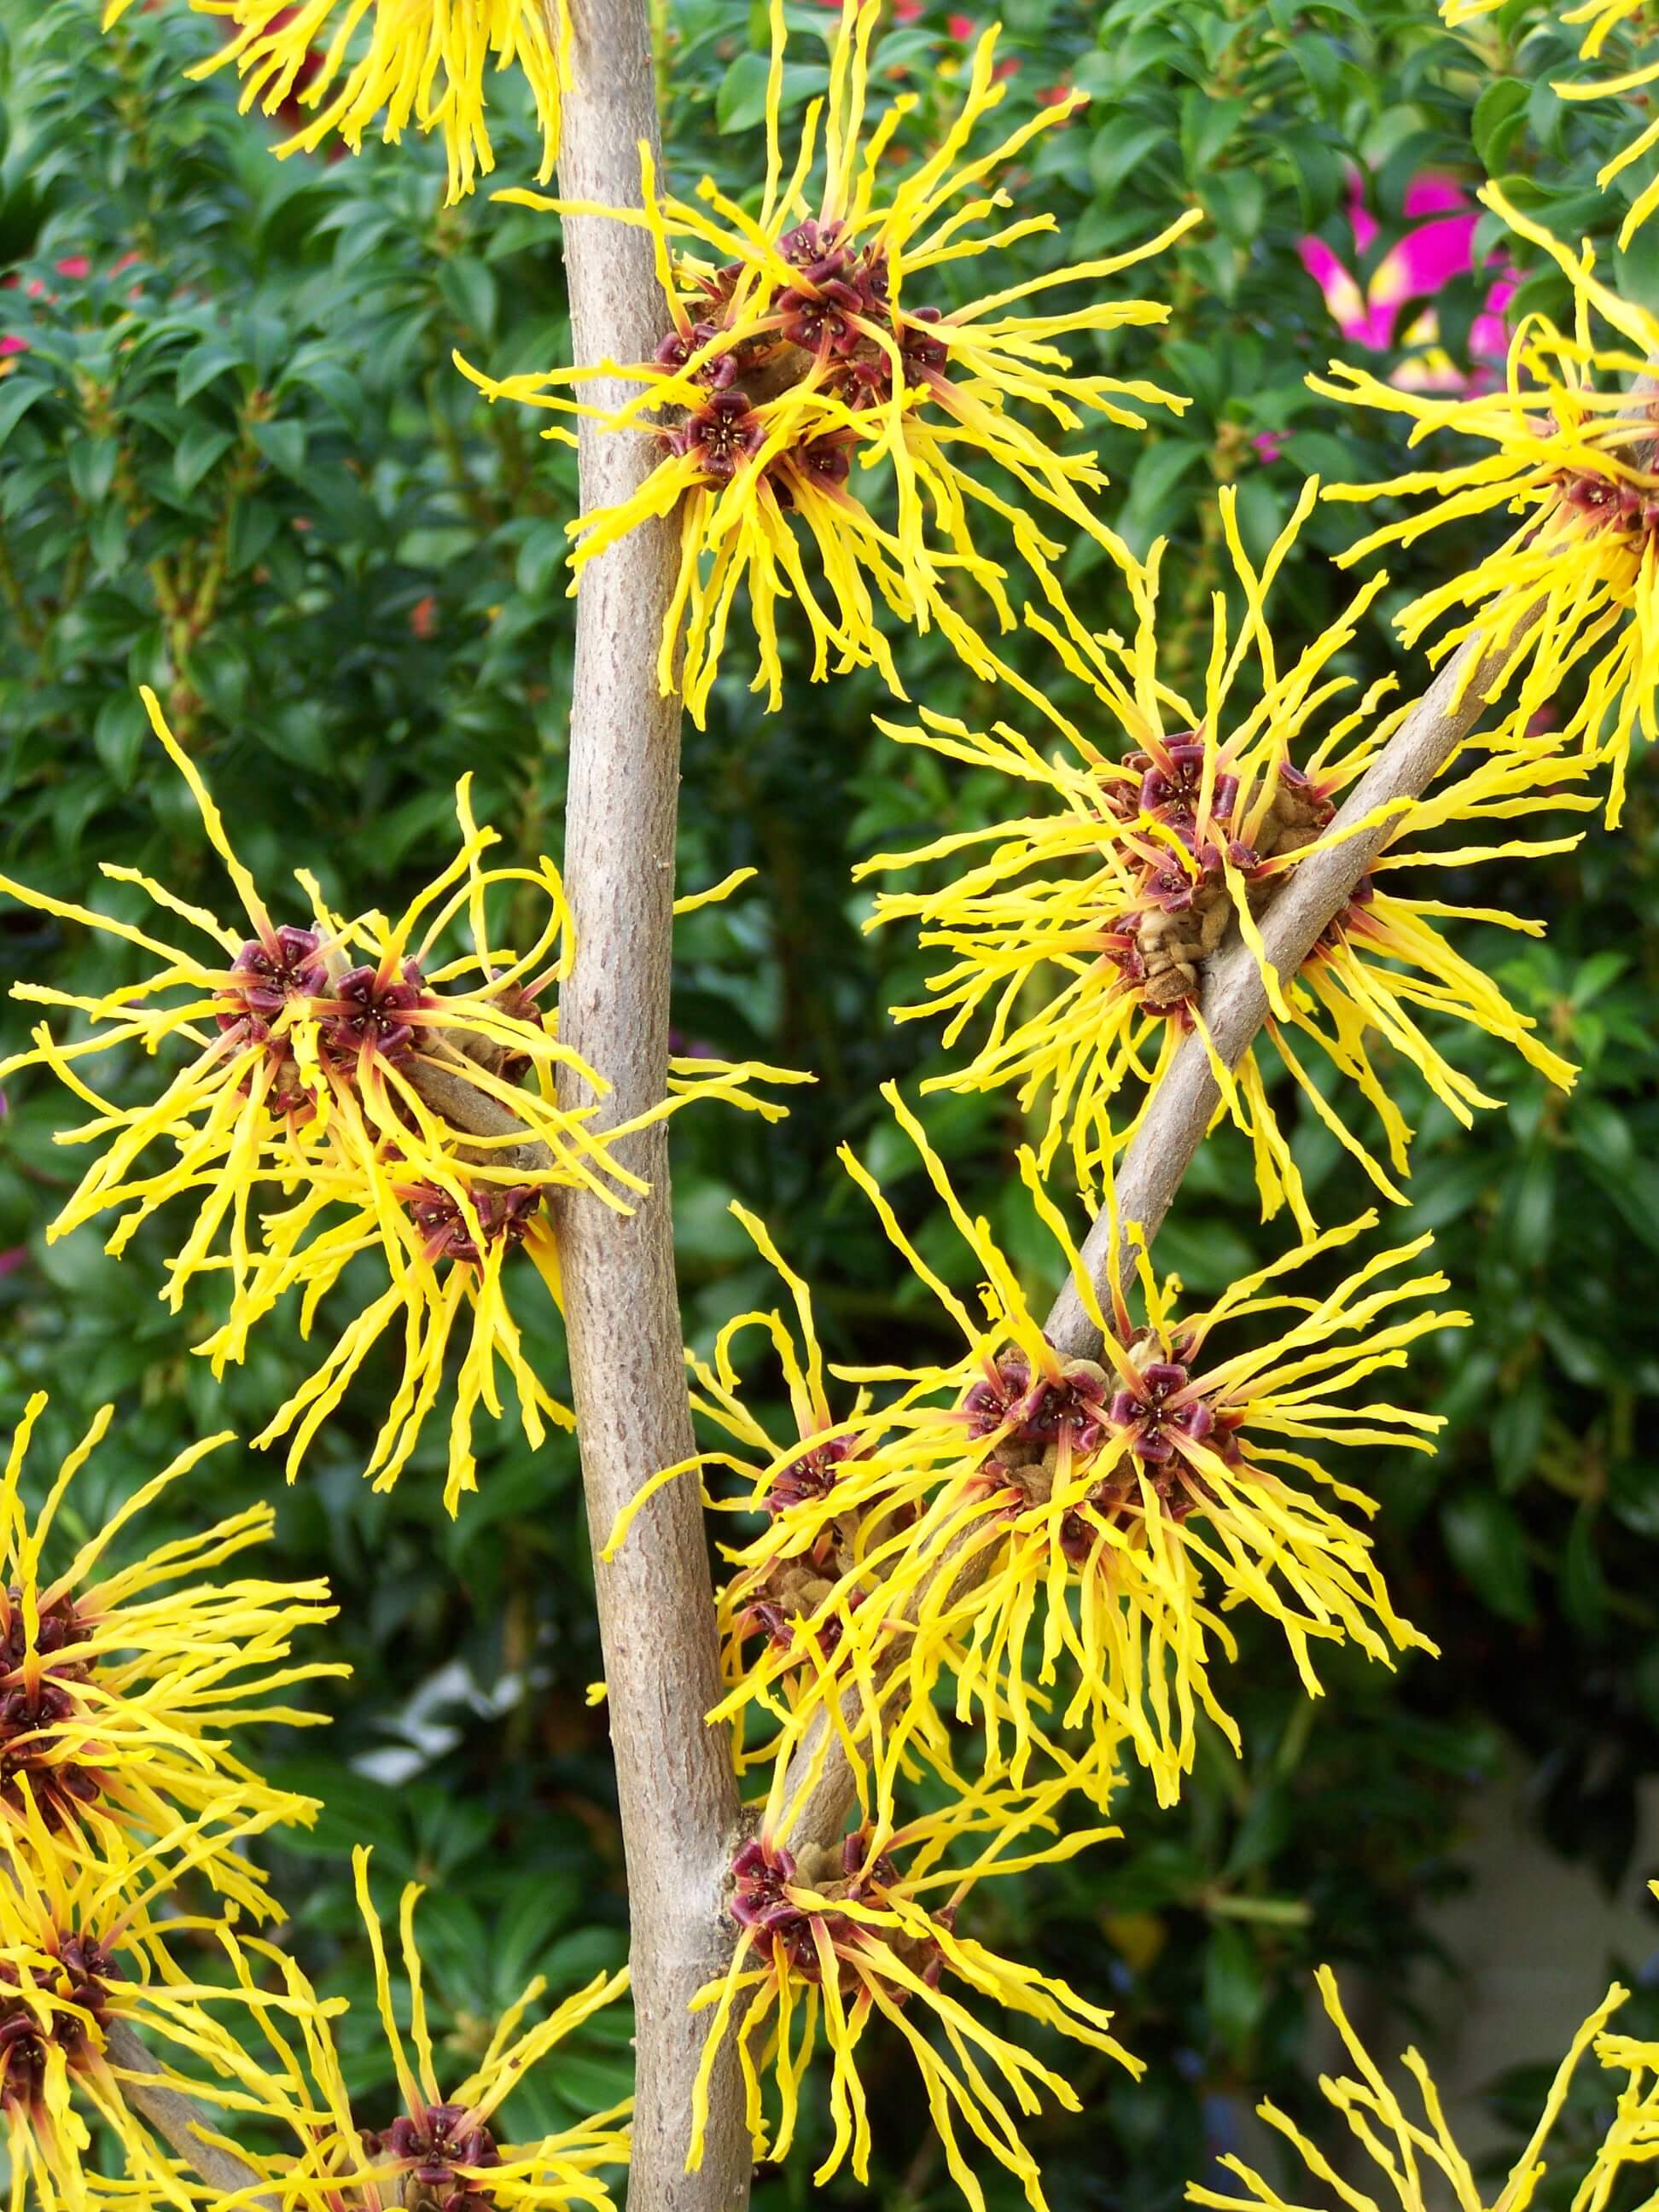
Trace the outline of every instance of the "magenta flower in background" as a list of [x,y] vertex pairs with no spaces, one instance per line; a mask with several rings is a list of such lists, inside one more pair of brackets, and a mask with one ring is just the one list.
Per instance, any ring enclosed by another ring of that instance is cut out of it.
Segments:
[[[90,276],[92,266],[89,258],[82,254],[74,254],[59,258],[53,265],[58,275],[75,282]],[[28,350],[28,342],[14,333],[0,334],[0,374],[5,373],[15,356]],[[30,278],[23,288],[27,297],[56,303],[58,297],[40,278]],[[117,272],[143,258],[133,252],[114,264],[112,273]],[[14,272],[0,279],[0,289],[16,289],[20,280]]]
[[[1508,344],[1504,312],[1516,281],[1500,253],[1487,258],[1492,278],[1482,310],[1473,324],[1469,340],[1474,371],[1462,372],[1438,345],[1433,298],[1448,282],[1470,270],[1478,213],[1462,186],[1451,179],[1426,173],[1413,181],[1406,196],[1406,215],[1425,219],[1383,259],[1364,292],[1331,248],[1317,237],[1304,238],[1297,247],[1304,265],[1319,283],[1344,338],[1375,351],[1407,349],[1389,380],[1407,389],[1480,391],[1493,386]],[[1364,181],[1357,173],[1352,180],[1348,210],[1356,262],[1375,240],[1377,226],[1364,203]],[[1423,309],[1395,341],[1395,330],[1401,304],[1423,301]]]

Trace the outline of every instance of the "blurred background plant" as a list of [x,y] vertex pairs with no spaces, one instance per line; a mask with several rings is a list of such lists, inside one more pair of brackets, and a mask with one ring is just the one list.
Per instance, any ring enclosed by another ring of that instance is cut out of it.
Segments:
[[[222,79],[191,85],[184,67],[211,48],[212,24],[168,4],[125,17],[106,41],[86,0],[0,0],[0,803],[4,866],[65,896],[85,896],[100,858],[161,865],[186,896],[210,875],[173,778],[156,774],[136,688],[149,681],[202,763],[261,880],[317,868],[331,898],[388,903],[447,852],[455,777],[519,853],[557,856],[571,609],[563,595],[564,526],[575,508],[570,459],[506,407],[489,410],[448,365],[451,347],[500,374],[566,357],[556,226],[483,197],[441,208],[441,157],[429,147],[271,159]],[[1567,1101],[1494,1063],[1472,1032],[1448,1048],[1512,1102],[1466,1133],[1424,1100],[1403,1065],[1389,1079],[1419,1126],[1411,1231],[1428,1226],[1475,1322],[1462,1340],[1425,1347],[1414,1401],[1449,1419],[1433,1462],[1364,1470],[1385,1499],[1379,1538],[1403,1605],[1445,1656],[1395,1676],[1340,1664],[1317,1706],[1243,1632],[1240,1714],[1248,1756],[1202,1760],[1184,1805],[1126,1802],[1127,1839],[1040,1882],[1003,1885],[1002,1924],[975,1931],[1120,2006],[1129,2046],[1153,2062],[1147,2081],[1081,2079],[1082,2118],[1032,2128],[1055,2207],[1170,2204],[1203,2161],[1236,2138],[1249,2095],[1309,2110],[1309,1967],[1363,1973],[1384,2048],[1445,2018],[1458,1985],[1442,1909],[1492,1878],[1509,1831],[1476,1816],[1504,1781],[1546,1846],[1626,1900],[1641,1894],[1642,1805],[1659,1769],[1659,819],[1643,773],[1616,837],[1595,831],[1577,856],[1473,872],[1446,897],[1546,917],[1545,944],[1492,933],[1468,948],[1583,1064]],[[1009,0],[1004,66],[1012,115],[1077,85],[1094,96],[1043,143],[1029,188],[1058,228],[1018,249],[1030,268],[1107,252],[1199,203],[1208,218],[1144,288],[1170,301],[1164,331],[1113,341],[1114,357],[1194,397],[1180,423],[1099,440],[1127,535],[1171,538],[1164,641],[1172,674],[1200,670],[1220,576],[1212,490],[1237,485],[1246,541],[1259,553],[1285,520],[1303,477],[1386,474],[1398,458],[1376,425],[1340,419],[1303,387],[1334,351],[1420,382],[1492,377],[1504,304],[1560,307],[1559,278],[1501,246],[1473,190],[1487,175],[1565,237],[1588,231],[1645,301],[1659,282],[1659,225],[1626,257],[1593,173],[1622,129],[1613,106],[1562,103],[1551,76],[1575,72],[1574,33],[1514,3],[1467,33],[1446,32],[1422,0]],[[345,1845],[371,1840],[386,1889],[412,1872],[434,1885],[422,1926],[442,2032],[458,2051],[532,1970],[561,1990],[623,1955],[625,1917],[574,1449],[567,1437],[535,1457],[503,1430],[481,1452],[481,1492],[451,1524],[440,1511],[437,1447],[377,1498],[357,1474],[366,1443],[348,1418],[295,1489],[277,1495],[282,1567],[332,1573],[343,1607],[331,1655],[350,1660],[328,1746],[271,1746],[272,1778],[315,1788],[329,1810],[274,1856],[301,1954],[353,1994],[368,1971],[349,1894]],[[927,1074],[932,1034],[876,1011],[913,995],[923,958],[899,931],[865,936],[849,866],[877,848],[988,819],[1003,794],[874,735],[879,692],[860,678],[814,692],[797,670],[784,712],[768,716],[734,678],[688,735],[680,872],[688,888],[751,863],[757,880],[682,926],[676,1023],[686,1047],[814,1067],[819,1087],[777,1128],[687,1116],[676,1133],[675,1185],[689,1329],[772,1294],[726,1202],[740,1196],[818,1287],[826,1334],[841,1356],[883,1357],[922,1326],[884,1242],[836,1165],[846,1139],[874,1160],[923,1244],[939,1233],[927,1187],[906,1173],[875,1092]],[[14,1085],[0,1126],[0,1419],[44,1380],[64,1438],[107,1395],[129,1414],[79,1510],[109,1508],[178,1443],[206,1425],[258,1426],[293,1340],[214,1384],[156,1300],[160,1239],[141,1237],[118,1267],[94,1233],[46,1248],[39,1227],[70,1178],[46,1086]],[[731,0],[664,0],[660,50],[669,149],[682,177],[753,182],[762,158],[764,22]],[[1236,1144],[1201,1152],[1159,1258],[1208,1292],[1274,1249]],[[952,1099],[927,1117],[960,1188],[1021,1255],[1028,1235],[1009,1180],[1019,1118],[1002,1101]],[[900,0],[878,73],[918,97],[917,136],[959,67],[980,17]],[[1326,557],[1358,533],[1352,510],[1320,509],[1275,601],[1290,640],[1323,627],[1349,588]],[[877,2112],[880,2203],[944,2203],[951,2194],[905,2089]],[[99,957],[75,931],[0,913],[0,966],[74,989]],[[982,726],[1005,704],[928,640],[908,640],[912,696]],[[629,2068],[620,2029],[547,2070],[569,2111],[622,2094]],[[1541,2063],[1605,1983],[1603,1956],[1534,2024]],[[1126,620],[1112,575],[1086,549],[1067,571],[1101,627]],[[216,1468],[214,1508],[273,1490],[276,1469],[248,1454]],[[535,166],[530,120],[502,86],[501,181]],[[1310,1187],[1353,1179],[1318,1126],[1297,1137]],[[1006,641],[1020,668],[1070,709],[1083,704],[1028,636]],[[1495,2086],[1494,2139],[1511,2149],[1529,2083]],[[1384,627],[1370,629],[1346,665],[1368,679],[1391,666]],[[763,2205],[805,2199],[811,2160],[762,2185]],[[792,66],[787,96],[799,105],[823,82],[811,63]]]

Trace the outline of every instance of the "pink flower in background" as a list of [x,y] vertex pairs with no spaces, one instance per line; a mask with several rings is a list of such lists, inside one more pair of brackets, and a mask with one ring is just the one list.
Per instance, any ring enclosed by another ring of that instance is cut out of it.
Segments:
[[[975,43],[986,26],[981,19],[963,13],[953,13],[946,18],[946,33],[957,43],[966,45]],[[925,13],[925,0],[891,0],[891,13],[896,22],[913,23]],[[999,80],[1008,80],[1019,72],[1021,64],[1018,58],[1006,57],[994,67],[993,76]],[[1052,104],[1068,96],[1068,88],[1059,85],[1037,95],[1045,103]],[[818,0],[818,4],[839,11],[843,0]]]
[[[1409,350],[1389,380],[1408,389],[1487,390],[1498,380],[1493,369],[1504,358],[1508,340],[1503,312],[1515,288],[1516,278],[1499,254],[1488,258],[1493,281],[1470,332],[1470,353],[1477,365],[1473,373],[1462,372],[1437,343],[1437,328],[1431,301],[1445,283],[1470,269],[1478,211],[1460,184],[1446,178],[1426,173],[1414,180],[1406,194],[1405,213],[1424,220],[1384,258],[1364,294],[1351,271],[1324,241],[1310,235],[1299,242],[1300,258],[1323,292],[1329,309],[1346,338],[1374,350],[1392,350],[1400,307],[1420,300],[1424,309],[1404,331],[1398,343]],[[1357,260],[1375,240],[1377,225],[1364,204],[1364,181],[1356,174],[1352,182],[1348,212]]]
[[[16,289],[21,284],[27,298],[44,300],[53,306],[59,303],[59,295],[51,290],[44,280],[33,276],[23,282],[15,271],[0,277],[0,289]],[[53,264],[56,274],[74,283],[89,278],[94,266],[88,256],[76,253],[59,258]],[[3,374],[17,356],[29,350],[27,339],[9,333],[0,336],[0,374]],[[137,251],[130,251],[112,264],[109,273],[112,276],[142,262],[144,257]],[[142,286],[133,288],[127,295],[134,300],[143,297]]]
[[[62,258],[54,264],[56,272],[72,280],[83,280],[90,275],[91,263],[88,257],[77,254]],[[22,284],[26,295],[33,299],[44,299],[55,304],[58,295],[51,292],[43,279],[31,276]],[[20,280],[18,275],[13,271],[0,278],[0,289],[17,289]],[[16,343],[4,349],[15,351]]]

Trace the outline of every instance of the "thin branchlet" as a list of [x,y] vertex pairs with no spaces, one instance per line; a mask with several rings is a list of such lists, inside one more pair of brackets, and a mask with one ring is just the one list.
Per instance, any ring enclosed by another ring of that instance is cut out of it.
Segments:
[[[256,2169],[228,2147],[207,2115],[191,2098],[169,2086],[158,2074],[155,2057],[138,2034],[125,2021],[112,2021],[106,2027],[106,2057],[119,2072],[124,2099],[211,2188],[233,2195],[257,2188],[261,2177]],[[270,2191],[257,2196],[238,2195],[237,2201],[252,2212],[280,2212],[280,2193]]]

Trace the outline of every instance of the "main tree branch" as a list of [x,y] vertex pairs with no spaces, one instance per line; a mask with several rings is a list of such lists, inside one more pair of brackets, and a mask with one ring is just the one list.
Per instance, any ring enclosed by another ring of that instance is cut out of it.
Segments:
[[[1370,811],[1417,798],[1451,757],[1486,708],[1486,696],[1538,618],[1536,614],[1518,623],[1502,647],[1488,650],[1476,637],[1454,654],[1352,791],[1327,834],[1334,841],[1296,869],[1259,924],[1267,957],[1281,978],[1293,978],[1321,934],[1342,909],[1389,834],[1393,815],[1334,842]],[[1116,1172],[1117,1218],[1153,1239],[1222,1100],[1203,1038],[1194,1030],[1177,1052]],[[1206,965],[1200,1004],[1216,1053],[1230,1070],[1240,1062],[1267,1015],[1267,993],[1254,952],[1236,932]],[[821,1771],[789,1823],[788,1842],[795,1852],[838,1844],[854,1799],[853,1774],[840,1735],[829,1744]],[[1066,1282],[1049,1310],[1045,1331],[1064,1357],[1097,1355],[1100,1340],[1073,1282]],[[1129,1261],[1130,1250],[1103,1208],[1084,1242],[1081,1258],[1103,1292]],[[828,1724],[820,1719],[796,1751],[784,1789],[787,1803],[822,1751]],[[848,1726],[857,1726],[863,1708],[854,1694],[845,1709]],[[937,1571],[954,1571],[948,1554]]]
[[[698,1486],[678,1481],[658,1491],[612,1561],[594,1563],[629,1899],[637,2065],[629,2212],[698,2212],[745,2202],[751,2159],[735,2080],[716,2081],[702,2170],[685,2174],[690,2103],[706,2022],[687,2008],[698,1988],[726,1968],[720,1897],[740,1809],[727,1735],[703,1719],[721,1693],[710,1569]],[[563,875],[574,925],[574,964],[561,994],[561,1038],[612,1083],[599,1126],[626,1121],[659,1103],[665,1091],[681,704],[658,691],[657,651],[676,568],[674,524],[640,525],[584,569],[578,603]],[[655,1472],[693,1453],[675,1277],[665,1133],[660,1123],[619,1148],[651,1192],[628,1217],[578,1190],[561,1194],[557,1212],[565,1316],[591,1540],[602,1545],[617,1515]],[[659,139],[647,0],[575,0],[573,65],[577,89],[566,99],[557,175],[562,198],[605,206],[640,205],[640,146]],[[594,216],[568,217],[563,229],[575,363],[650,360],[665,313],[647,234]],[[585,419],[578,448],[582,510],[628,498],[656,459],[649,440],[609,434]],[[627,388],[607,379],[584,387],[594,406],[617,404]]]

